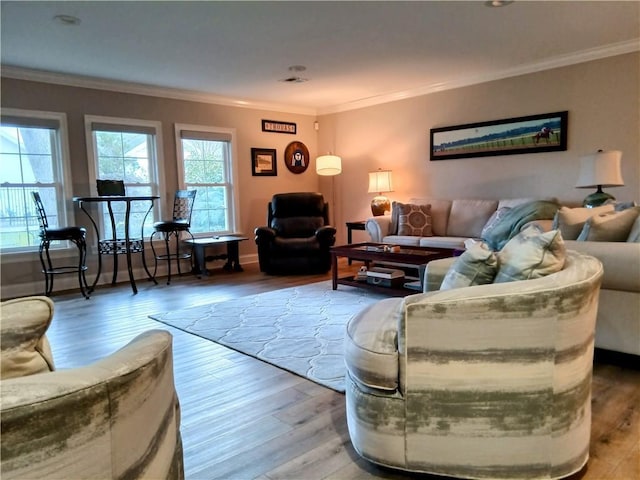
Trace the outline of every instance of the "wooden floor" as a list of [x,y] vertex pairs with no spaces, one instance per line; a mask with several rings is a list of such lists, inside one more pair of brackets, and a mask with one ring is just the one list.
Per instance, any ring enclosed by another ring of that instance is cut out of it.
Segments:
[[[327,279],[328,275],[274,277],[261,274],[255,265],[244,265],[245,273],[231,273],[215,270],[211,276],[199,279],[189,275],[175,278],[170,286],[139,282],[139,293],[133,296],[128,284],[99,288],[88,301],[75,292],[54,295],[55,317],[48,334],[58,368],[68,368],[86,364],[109,354],[121,347],[139,333],[152,328],[168,329],[174,336],[175,381],[181,405],[186,478],[192,479],[284,479],[437,478],[432,476],[407,474],[377,467],[359,458],[351,445],[347,431],[343,395],[240,353],[149,319],[148,314],[230,299]],[[593,382],[593,414],[591,458],[587,467],[572,478],[593,479],[640,479],[640,368],[619,366],[625,362],[605,358],[596,360]]]

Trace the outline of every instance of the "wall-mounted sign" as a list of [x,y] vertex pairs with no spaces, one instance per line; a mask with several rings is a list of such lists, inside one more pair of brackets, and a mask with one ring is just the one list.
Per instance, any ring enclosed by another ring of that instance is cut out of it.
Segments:
[[307,170],[309,163],[309,152],[307,148],[302,142],[295,141],[286,146],[284,160],[285,164],[289,171],[295,174],[300,174]]
[[296,134],[297,130],[297,127],[295,123],[275,121],[271,120],[262,120],[262,131],[269,132],[281,133],[292,134]]

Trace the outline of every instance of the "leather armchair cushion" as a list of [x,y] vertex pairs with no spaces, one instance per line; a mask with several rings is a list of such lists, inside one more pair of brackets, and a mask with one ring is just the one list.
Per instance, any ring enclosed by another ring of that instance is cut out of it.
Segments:
[[324,200],[322,194],[314,194],[302,192],[303,193],[291,193],[283,195],[274,195],[271,204],[272,213],[273,217],[286,217],[315,216],[322,217],[324,210]]
[[279,249],[288,251],[292,253],[305,251],[317,251],[320,249],[320,245],[315,235],[310,237],[298,237],[294,238],[276,237],[273,242],[274,249]]
[[324,225],[323,217],[321,215],[317,216],[302,216],[280,217],[274,217],[270,227],[277,231],[277,235],[284,237],[305,237],[314,235],[317,229]]

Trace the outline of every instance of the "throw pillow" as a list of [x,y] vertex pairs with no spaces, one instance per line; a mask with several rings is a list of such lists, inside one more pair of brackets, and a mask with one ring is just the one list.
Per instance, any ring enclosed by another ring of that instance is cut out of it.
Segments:
[[629,236],[633,225],[640,212],[640,207],[633,207],[620,211],[591,217],[585,224],[577,240],[582,241],[596,241],[625,242]]
[[485,243],[479,242],[473,245],[458,257],[447,272],[440,287],[440,290],[445,290],[476,285],[488,284],[493,282],[497,271],[497,258],[495,252],[489,249]]
[[553,229],[559,229],[564,240],[576,240],[580,234],[586,221],[593,216],[600,214],[614,211],[614,206],[610,204],[591,208],[575,208],[561,207],[556,214],[554,218]]
[[431,205],[418,205],[397,203],[399,215],[398,216],[398,235],[405,236],[432,236],[431,219]]
[[501,283],[513,281],[540,278],[559,271],[563,268],[566,256],[566,249],[560,230],[552,230],[548,232],[544,232],[536,226],[530,226],[514,237],[497,253],[498,263],[498,270],[494,283]]
[[636,219],[627,238],[626,242],[640,243],[640,214]]
[[481,238],[485,238],[488,237],[496,226],[505,215],[505,214],[511,210],[511,207],[501,207],[494,212],[486,223],[482,229],[481,234]]

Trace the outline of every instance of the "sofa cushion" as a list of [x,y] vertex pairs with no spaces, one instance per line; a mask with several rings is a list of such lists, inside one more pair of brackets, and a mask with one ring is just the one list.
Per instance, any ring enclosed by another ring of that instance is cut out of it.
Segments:
[[369,306],[348,321],[345,339],[345,362],[352,377],[362,384],[372,388],[387,390],[396,390],[398,386],[399,376],[397,334],[401,317],[403,313],[403,298],[386,298]]
[[501,283],[513,281],[540,278],[559,271],[563,268],[566,256],[566,248],[561,233],[557,230],[552,230],[548,232],[544,232],[534,225],[525,229],[513,238],[497,253],[498,261],[498,270],[494,283]]
[[453,200],[447,228],[447,236],[464,236],[474,238],[480,238],[482,230],[485,225],[491,216],[496,211],[498,203],[497,200],[476,200],[461,199],[457,200]]
[[54,304],[49,298],[41,296],[34,296],[14,299],[0,303],[0,346],[1,350],[0,373],[0,379],[5,379],[25,376],[43,372],[53,371],[55,369],[51,349],[45,334],[50,325],[53,316]]
[[492,283],[497,273],[497,258],[495,252],[489,249],[487,245],[482,242],[477,242],[469,248],[457,258],[446,274],[440,287],[440,290],[445,290],[470,286]]
[[614,205],[610,204],[591,208],[577,208],[561,207],[557,212],[554,218],[553,229],[559,229],[564,240],[576,240],[582,231],[584,224],[590,217],[603,213],[614,211]]
[[599,241],[622,242],[626,241],[631,231],[632,227],[640,212],[640,207],[633,207],[620,211],[616,211],[599,215],[593,216],[586,221],[580,234],[577,239],[579,241]]
[[403,236],[432,236],[431,219],[431,205],[426,205],[404,204],[396,202],[394,206],[398,211],[398,235]]

